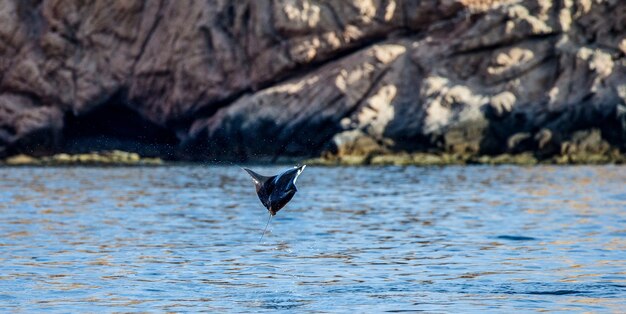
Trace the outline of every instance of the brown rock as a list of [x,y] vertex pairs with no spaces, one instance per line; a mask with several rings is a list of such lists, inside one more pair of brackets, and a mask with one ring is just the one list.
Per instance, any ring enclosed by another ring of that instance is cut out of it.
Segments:
[[[0,154],[11,154],[23,151],[43,154],[58,148],[65,131],[64,116],[83,116],[99,108],[122,104],[140,114],[142,118],[175,132],[185,150],[203,158],[249,158],[316,155],[325,150],[341,154],[364,154],[435,149],[460,153],[504,153],[507,149],[507,141],[516,134],[533,134],[542,129],[558,130],[558,136],[566,139],[579,130],[598,129],[603,142],[626,150],[626,132],[615,112],[626,100],[626,63],[623,44],[626,37],[626,1],[544,1],[449,0],[333,1],[283,0],[103,1],[44,0],[40,1],[5,0],[0,7]],[[593,145],[576,144],[579,149],[606,151]],[[537,147],[546,146],[541,135]]]

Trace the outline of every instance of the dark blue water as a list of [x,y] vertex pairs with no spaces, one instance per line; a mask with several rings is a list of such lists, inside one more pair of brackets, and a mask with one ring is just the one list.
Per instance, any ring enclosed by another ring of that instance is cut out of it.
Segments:
[[[148,168],[0,168],[0,311],[32,312],[227,311],[344,312],[423,311],[434,312],[566,311],[617,312],[626,309],[626,167],[612,166],[584,167],[461,167],[307,168],[298,181],[299,190],[292,202],[275,217],[261,245],[258,241],[268,215],[255,195],[251,180],[239,167],[178,167]],[[258,168],[269,175],[283,167]]]

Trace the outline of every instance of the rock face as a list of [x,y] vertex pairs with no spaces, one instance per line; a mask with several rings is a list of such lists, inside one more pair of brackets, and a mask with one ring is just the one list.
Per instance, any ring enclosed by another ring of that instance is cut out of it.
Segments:
[[[312,156],[321,154],[360,155],[423,151],[489,154],[531,152],[543,157],[570,151],[626,149],[626,2],[618,0],[443,0],[246,0],[236,1],[214,0],[175,1],[161,0],[88,1],[66,0],[0,0],[0,154],[32,153],[45,154],[62,150],[68,137],[76,137],[70,123],[98,110],[121,106],[150,126],[169,131],[177,140],[177,157],[254,159],[263,157]],[[119,129],[129,128],[120,121]]]

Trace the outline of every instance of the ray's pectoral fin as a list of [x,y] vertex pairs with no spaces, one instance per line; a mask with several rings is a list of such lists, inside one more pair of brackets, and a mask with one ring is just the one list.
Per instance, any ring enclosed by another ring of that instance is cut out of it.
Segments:
[[252,178],[255,184],[263,185],[265,183],[271,179],[272,177],[259,174],[249,169],[245,168],[243,168]]
[[253,171],[249,169],[245,168],[243,168],[252,178],[256,186],[262,186],[268,181],[275,177],[273,176],[264,176]]

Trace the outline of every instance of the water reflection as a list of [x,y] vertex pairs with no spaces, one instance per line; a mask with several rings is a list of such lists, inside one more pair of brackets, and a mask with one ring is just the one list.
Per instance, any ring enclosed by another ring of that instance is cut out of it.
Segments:
[[[305,311],[351,310],[384,311],[507,310],[620,311],[626,302],[626,271],[624,253],[626,249],[626,191],[626,170],[615,166],[573,167],[320,168],[310,167],[299,180],[300,191],[293,202],[275,218],[261,245],[256,242],[267,217],[245,173],[234,167],[89,168],[0,168],[0,304],[6,310],[83,312],[155,310],[164,311],[187,311],[191,310],[253,312],[261,310]],[[275,173],[279,168],[266,168],[260,172]]]

